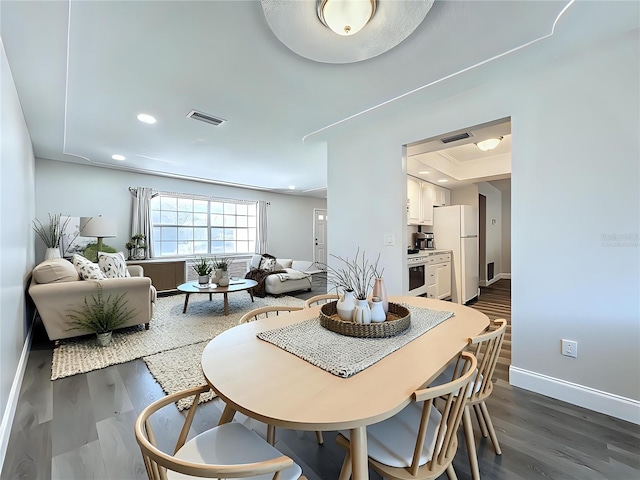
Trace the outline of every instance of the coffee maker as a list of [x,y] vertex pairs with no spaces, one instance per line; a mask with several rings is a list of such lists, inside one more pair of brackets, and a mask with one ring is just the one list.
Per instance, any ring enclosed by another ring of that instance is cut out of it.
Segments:
[[414,242],[415,248],[421,250],[430,249],[434,249],[435,245],[434,234],[426,232],[421,232],[421,227],[418,227],[418,232],[414,233]]

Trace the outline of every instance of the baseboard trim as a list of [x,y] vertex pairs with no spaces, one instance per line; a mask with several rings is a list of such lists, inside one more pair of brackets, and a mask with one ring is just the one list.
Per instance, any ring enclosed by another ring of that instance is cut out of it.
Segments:
[[487,287],[501,279],[511,279],[511,273],[499,273],[492,279],[490,281],[482,280],[479,281],[479,286],[483,287]]
[[516,367],[510,366],[509,372],[510,384],[514,386],[528,390],[582,407],[636,424],[640,424],[640,401],[635,400],[552,377]]
[[34,321],[32,321],[27,334],[12,385],[0,426],[0,472],[2,471],[10,436],[19,398],[19,395],[25,373],[32,342],[33,330]]

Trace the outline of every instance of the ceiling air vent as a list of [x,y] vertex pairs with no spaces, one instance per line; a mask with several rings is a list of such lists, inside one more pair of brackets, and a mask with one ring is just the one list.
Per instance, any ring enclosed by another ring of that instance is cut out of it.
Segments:
[[462,133],[445,138],[441,138],[441,142],[446,144],[460,140],[470,138],[472,134],[465,132],[463,133]]
[[226,121],[226,120],[215,117],[196,110],[191,110],[187,115],[188,118],[192,118],[197,120],[217,126]]

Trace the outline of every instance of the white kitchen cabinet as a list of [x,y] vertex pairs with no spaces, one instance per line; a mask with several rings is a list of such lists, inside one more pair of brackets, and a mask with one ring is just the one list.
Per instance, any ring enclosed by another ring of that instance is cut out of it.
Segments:
[[418,179],[408,176],[407,179],[407,223],[410,225],[416,225],[421,223],[421,183]]
[[[438,299],[445,299],[451,297],[451,261],[442,261],[439,263],[434,263],[426,266],[425,281],[427,289],[427,298]],[[434,258],[433,261],[436,262],[443,259]],[[451,255],[446,255],[449,260]]]
[[422,224],[427,225],[433,225],[433,211],[434,185],[427,182],[423,182],[421,186],[421,216]]
[[436,264],[435,281],[436,288],[435,289],[435,298],[439,299],[443,299],[451,297],[451,262],[446,262],[444,263]]
[[433,206],[437,207],[440,206],[446,206],[450,205],[450,197],[451,191],[448,189],[437,185],[433,185],[434,190],[433,191]]
[[411,176],[407,176],[407,225],[433,225],[433,211],[434,191],[435,185]]

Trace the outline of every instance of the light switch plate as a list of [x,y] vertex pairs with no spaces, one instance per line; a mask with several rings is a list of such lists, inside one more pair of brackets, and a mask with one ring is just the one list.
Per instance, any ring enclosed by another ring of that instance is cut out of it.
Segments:
[[561,344],[561,351],[562,355],[570,357],[577,358],[577,342],[570,340],[562,339]]
[[383,237],[383,245],[386,246],[393,246],[395,245],[395,241],[394,236],[392,233],[385,233]]

